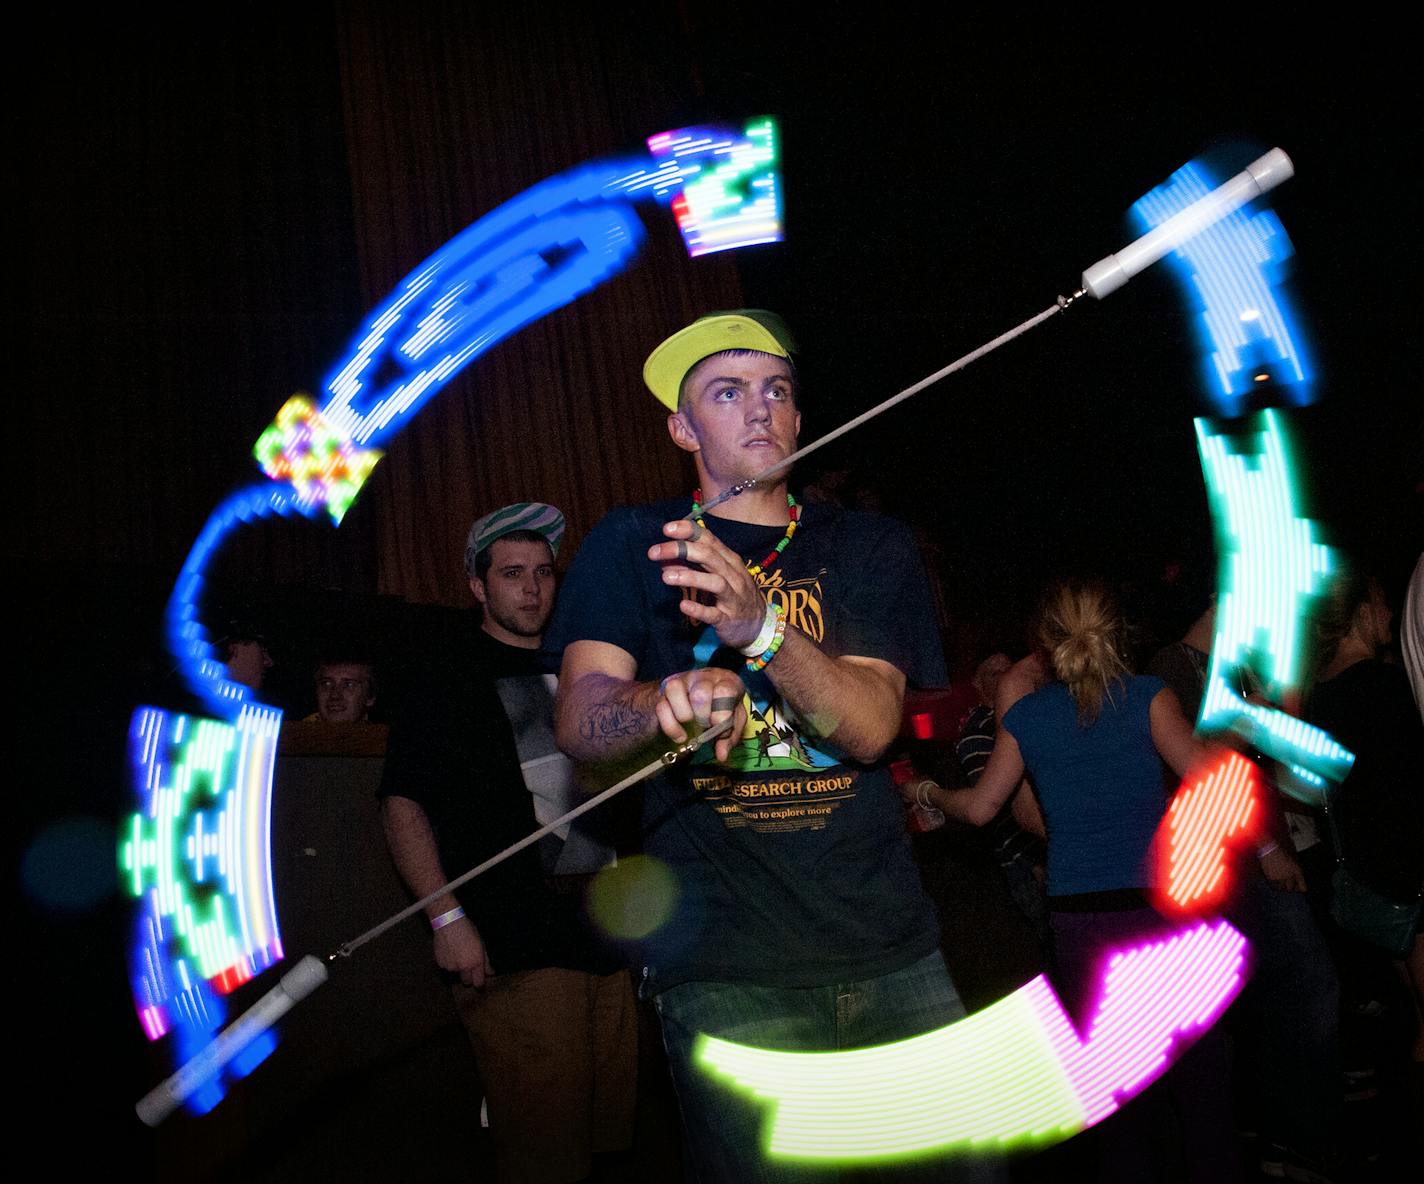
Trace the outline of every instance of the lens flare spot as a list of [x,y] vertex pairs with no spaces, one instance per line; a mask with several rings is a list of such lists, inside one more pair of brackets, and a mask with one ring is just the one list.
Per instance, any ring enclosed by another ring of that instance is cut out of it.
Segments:
[[29,896],[46,909],[56,912],[79,913],[90,911],[102,904],[114,891],[113,859],[114,833],[111,826],[94,817],[80,816],[53,823],[38,833],[25,850],[21,863],[21,879]]
[[623,859],[599,872],[595,878],[589,896],[589,908],[595,922],[612,937],[622,939],[642,939],[661,927],[670,916],[678,898],[678,888],[675,876],[665,863],[651,856],[637,855]]

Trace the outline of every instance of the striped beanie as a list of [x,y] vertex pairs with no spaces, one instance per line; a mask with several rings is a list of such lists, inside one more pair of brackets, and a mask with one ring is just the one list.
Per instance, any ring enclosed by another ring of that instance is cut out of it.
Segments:
[[565,519],[561,512],[553,506],[537,502],[514,503],[476,519],[469,532],[464,557],[466,573],[473,578],[476,556],[498,539],[515,531],[528,530],[542,535],[549,544],[553,556],[557,557],[565,526]]

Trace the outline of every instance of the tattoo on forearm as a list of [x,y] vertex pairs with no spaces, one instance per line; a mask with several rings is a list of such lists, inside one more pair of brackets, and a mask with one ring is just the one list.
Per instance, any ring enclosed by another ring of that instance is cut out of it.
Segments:
[[594,705],[579,722],[579,733],[585,741],[607,745],[623,739],[642,735],[647,728],[648,718],[646,714],[629,705],[615,702]]

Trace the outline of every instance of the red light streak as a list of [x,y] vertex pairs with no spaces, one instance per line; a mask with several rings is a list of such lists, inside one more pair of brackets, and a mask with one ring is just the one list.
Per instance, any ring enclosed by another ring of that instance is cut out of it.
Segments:
[[1215,907],[1225,897],[1230,885],[1227,860],[1228,846],[1246,841],[1258,827],[1259,772],[1253,762],[1228,749],[1205,773],[1179,788],[1157,833],[1158,871],[1155,881],[1159,906],[1171,911],[1200,913]]
[[252,974],[246,961],[240,961],[227,968],[209,980],[214,989],[220,994],[226,995],[251,979]]

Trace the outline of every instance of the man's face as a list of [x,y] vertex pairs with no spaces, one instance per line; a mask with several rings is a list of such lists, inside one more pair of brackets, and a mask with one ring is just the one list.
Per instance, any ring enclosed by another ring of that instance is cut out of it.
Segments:
[[229,656],[225,664],[227,676],[231,681],[239,683],[255,691],[261,692],[266,670],[272,666],[273,662],[265,646],[260,640],[244,639],[229,643]]
[[330,723],[363,722],[375,700],[372,690],[373,677],[371,667],[363,663],[328,663],[318,667],[315,678],[318,713],[321,719]]
[[684,380],[681,409],[669,418],[669,430],[678,446],[695,454],[703,482],[720,490],[760,472],[794,451],[800,426],[790,365],[786,359],[765,353],[716,354],[699,362]]
[[490,545],[491,565],[485,578],[471,577],[470,587],[485,611],[484,629],[499,640],[516,645],[541,638],[554,605],[555,583],[552,551],[547,543],[498,539]]

